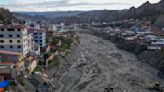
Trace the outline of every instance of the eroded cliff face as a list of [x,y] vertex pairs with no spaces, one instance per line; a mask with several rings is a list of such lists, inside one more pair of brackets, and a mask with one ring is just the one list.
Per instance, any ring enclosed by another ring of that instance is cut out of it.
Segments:
[[80,42],[79,46],[74,49],[71,53],[62,60],[64,65],[60,67],[54,75],[54,77],[52,83],[54,86],[54,92],[104,92],[105,87],[106,88],[112,88],[114,92],[152,92],[148,89],[150,88],[152,83],[157,80],[161,82],[162,86],[163,84],[163,80],[159,78],[157,74],[158,72],[159,71],[151,67],[147,64],[142,63],[138,60],[134,54],[121,50],[117,49],[115,45],[109,41],[103,39],[92,35],[81,33],[79,34],[80,38]]
[[155,67],[160,70],[160,77],[163,77],[164,79],[164,51],[145,51],[141,53],[138,55],[138,58],[142,60],[142,62],[147,63],[154,67]]

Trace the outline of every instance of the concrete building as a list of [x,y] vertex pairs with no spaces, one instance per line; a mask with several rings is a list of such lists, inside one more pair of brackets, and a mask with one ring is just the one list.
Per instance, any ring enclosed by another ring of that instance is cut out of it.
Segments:
[[6,51],[4,50],[0,50],[0,67],[3,66],[15,66],[16,69],[19,70],[23,71],[24,69],[24,59],[22,58],[24,58],[21,53],[17,52]]
[[19,74],[18,73],[16,67],[15,69],[15,65],[9,64],[3,64],[5,65],[0,65],[0,80],[4,80],[4,79],[8,80],[12,80],[16,79]]
[[48,25],[47,28],[46,35],[47,39],[49,42],[52,41],[52,38],[55,37],[57,30],[56,25],[54,24],[50,24],[52,25]]
[[39,59],[38,58],[34,56],[29,56],[31,57],[27,57],[25,60],[25,66],[28,70],[30,74],[32,73],[37,66]]
[[66,27],[64,23],[60,23],[62,24],[56,25],[56,34],[60,34],[64,32],[68,32],[69,31]]
[[48,26],[48,31],[55,31],[53,32],[57,31],[57,25],[53,24],[49,25]]
[[32,33],[33,39],[36,44],[40,45],[41,49],[42,48],[46,46],[46,30],[33,28],[29,28],[28,31],[29,34]]
[[31,47],[30,45],[29,47],[30,42],[29,44],[29,36],[27,32],[27,27],[25,25],[17,24],[1,24],[0,27],[0,50],[3,50],[15,52],[19,52],[23,54],[24,56],[30,51]]
[[28,31],[28,38],[29,40],[28,41],[29,45],[28,43],[29,48],[31,48],[29,53],[27,54],[30,55],[40,55],[40,45],[38,45],[38,44],[34,42],[33,33],[29,33]]
[[19,56],[20,58],[21,54],[17,52],[13,52],[9,51],[0,50],[0,63],[5,62],[15,63],[19,61]]

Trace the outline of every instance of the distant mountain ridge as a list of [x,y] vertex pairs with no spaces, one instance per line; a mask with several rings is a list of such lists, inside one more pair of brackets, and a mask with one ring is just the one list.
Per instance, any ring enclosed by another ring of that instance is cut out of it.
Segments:
[[[25,14],[25,15],[29,15],[29,16],[43,16],[48,18],[48,17],[51,17],[51,18],[61,17],[61,16],[65,16],[68,17],[68,16],[76,16],[77,14],[82,13],[83,11],[54,11],[54,12],[53,11],[50,11],[50,12],[47,11],[47,12],[15,12],[15,14]],[[84,11],[85,12],[85,11]]]
[[164,13],[164,0],[162,0],[158,3],[154,4],[149,3],[148,1],[140,6],[140,7],[137,8],[133,7],[129,8],[131,9],[125,10],[103,10],[85,11],[75,11],[51,12],[21,12],[14,13],[17,15],[15,16],[21,15],[23,18],[24,14],[26,17],[27,15],[32,17],[39,16],[43,18],[47,18],[48,21],[52,23],[62,23],[60,22],[69,23],[83,23],[100,22],[107,22],[121,20],[133,18],[137,18],[140,19],[145,18],[152,21],[153,23],[157,18],[157,17]]

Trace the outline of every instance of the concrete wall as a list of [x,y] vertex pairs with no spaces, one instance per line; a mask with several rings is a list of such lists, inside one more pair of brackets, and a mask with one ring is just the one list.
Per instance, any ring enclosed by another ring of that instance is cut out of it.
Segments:
[[30,73],[33,72],[37,65],[37,61],[35,60],[33,60],[29,65],[29,67],[28,68]]

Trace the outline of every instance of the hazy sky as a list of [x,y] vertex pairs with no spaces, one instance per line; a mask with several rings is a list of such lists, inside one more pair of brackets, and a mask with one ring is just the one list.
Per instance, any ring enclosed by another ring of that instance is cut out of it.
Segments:
[[[147,1],[147,0],[4,0],[0,0],[0,7],[4,7],[10,9],[12,11],[58,11],[75,10],[101,10],[106,9],[110,10],[123,9],[127,9],[133,6],[137,7]],[[161,0],[148,0],[149,1],[152,3],[156,3],[160,1]]]

